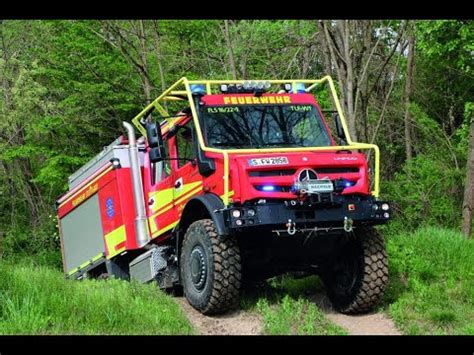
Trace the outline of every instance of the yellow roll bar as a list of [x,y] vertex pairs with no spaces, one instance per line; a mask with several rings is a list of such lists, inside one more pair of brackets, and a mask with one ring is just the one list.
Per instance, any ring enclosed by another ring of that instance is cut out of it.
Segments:
[[159,103],[165,101],[186,100],[181,96],[187,96],[195,125],[200,148],[204,151],[222,154],[224,159],[224,203],[227,207],[229,203],[229,154],[242,153],[259,153],[317,151],[352,150],[362,150],[373,149],[375,153],[374,172],[374,189],[372,193],[375,197],[379,197],[379,186],[380,152],[378,146],[373,144],[361,143],[352,141],[345,118],[337,94],[332,78],[330,76],[326,76],[321,79],[261,80],[274,84],[280,84],[291,83],[294,92],[296,92],[296,83],[302,83],[310,85],[304,90],[308,93],[319,85],[328,82],[337,111],[340,117],[344,133],[348,144],[343,146],[311,147],[279,148],[251,149],[220,149],[208,147],[205,144],[191,90],[191,85],[204,85],[206,89],[206,94],[212,94],[212,86],[224,84],[243,84],[246,80],[195,80],[191,81],[184,77],[180,79],[167,89],[161,95],[148,105],[136,116],[131,120],[141,133],[146,137],[146,131],[140,121],[145,116],[155,108],[164,116],[169,116],[165,109]]

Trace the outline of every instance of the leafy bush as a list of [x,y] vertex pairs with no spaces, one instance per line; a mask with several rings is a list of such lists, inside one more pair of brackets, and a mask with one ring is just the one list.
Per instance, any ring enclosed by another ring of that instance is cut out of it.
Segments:
[[453,228],[458,228],[461,221],[461,211],[465,173],[465,158],[467,150],[467,142],[468,126],[462,126],[450,141],[446,136],[443,127],[435,120],[427,115],[418,105],[412,104],[410,108],[413,119],[414,130],[413,145],[415,156],[403,164],[400,170],[382,180],[382,191],[386,199],[392,202],[396,218],[388,229],[396,231],[417,229],[420,225],[432,225]]
[[392,202],[395,214],[398,219],[391,224],[391,228],[399,231],[407,229],[412,230],[423,224],[429,224],[447,227],[457,227],[461,220],[461,210],[463,187],[462,188],[463,170],[447,169],[444,161],[438,159],[433,155],[420,154],[406,163],[401,171],[395,173],[392,180],[384,184],[384,198]]
[[4,257],[8,260],[20,260],[25,257],[36,260],[37,265],[44,265],[42,261],[46,262],[46,266],[61,267],[60,239],[57,224],[57,220],[55,215],[49,215],[42,218],[43,222],[36,227],[32,227],[27,224],[10,226],[7,230],[4,237],[2,247]]

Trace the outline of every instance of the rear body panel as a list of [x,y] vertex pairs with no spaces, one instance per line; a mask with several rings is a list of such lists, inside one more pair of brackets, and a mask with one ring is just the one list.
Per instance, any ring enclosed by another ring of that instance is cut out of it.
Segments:
[[115,169],[110,162],[105,162],[104,166],[99,167],[78,184],[73,185],[72,189],[58,200],[58,217],[59,221],[64,271],[67,276],[81,276],[77,272],[86,268],[91,264],[110,259],[128,250],[137,249],[134,224],[135,212],[131,187],[130,169],[128,165],[127,155],[122,154],[127,149],[119,146],[115,149],[120,157],[120,162],[125,166]]

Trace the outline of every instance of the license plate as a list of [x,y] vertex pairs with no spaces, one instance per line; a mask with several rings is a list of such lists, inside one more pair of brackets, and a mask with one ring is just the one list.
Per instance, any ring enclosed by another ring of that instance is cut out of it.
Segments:
[[257,166],[276,165],[285,165],[289,164],[288,159],[287,157],[269,157],[267,158],[261,158],[249,159],[248,161],[250,166]]
[[334,191],[334,187],[332,182],[328,180],[308,180],[310,181],[298,182],[296,187],[300,190],[304,189],[305,190],[309,193],[323,193],[330,192]]

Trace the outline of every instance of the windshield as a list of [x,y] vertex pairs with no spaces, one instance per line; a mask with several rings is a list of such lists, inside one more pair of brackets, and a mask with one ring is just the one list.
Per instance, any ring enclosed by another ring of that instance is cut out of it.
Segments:
[[313,105],[305,104],[295,105],[266,105],[206,106],[202,107],[202,114],[208,146],[218,148],[251,148],[274,147],[315,147],[331,145],[331,140],[318,111]]

